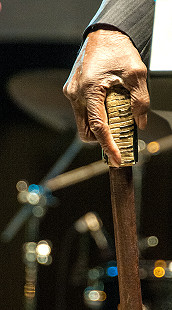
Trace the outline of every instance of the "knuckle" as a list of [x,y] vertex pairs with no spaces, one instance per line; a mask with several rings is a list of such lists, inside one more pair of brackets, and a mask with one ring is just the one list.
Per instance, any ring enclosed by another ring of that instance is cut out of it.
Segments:
[[98,135],[101,135],[104,130],[104,125],[101,120],[91,120],[90,123],[90,128],[92,132]]
[[71,100],[76,100],[77,96],[77,88],[75,84],[71,82],[71,83],[68,84],[67,82],[63,87],[63,92],[65,96]]
[[132,111],[135,115],[139,115],[147,113],[149,106],[149,101],[146,97],[142,96],[141,96],[133,106],[132,104]]
[[145,63],[142,63],[138,65],[137,64],[130,67],[130,69],[128,73],[128,76],[131,78],[145,78],[146,80],[147,76],[147,69],[145,65],[143,64]]
[[65,83],[63,87],[63,92],[66,97],[67,95],[67,83]]
[[149,101],[150,102],[148,93],[144,93],[140,92],[138,97],[136,98],[138,102],[139,102],[141,106],[146,107],[149,105]]
[[89,140],[90,140],[88,135],[83,131],[79,131],[78,129],[79,136],[81,140],[81,141],[85,142],[89,142]]
[[87,138],[85,134],[86,133],[80,132],[79,131],[79,135],[80,139],[84,142],[87,142]]

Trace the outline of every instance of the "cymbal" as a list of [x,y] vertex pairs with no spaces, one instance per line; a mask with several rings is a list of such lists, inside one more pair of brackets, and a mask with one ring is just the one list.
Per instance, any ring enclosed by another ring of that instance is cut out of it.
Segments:
[[69,70],[63,69],[53,69],[51,70],[34,70],[22,72],[11,77],[8,83],[7,88],[11,97],[12,97],[17,105],[32,116],[43,123],[59,131],[62,131],[76,128],[74,115],[72,108],[68,99],[64,95],[62,89],[65,82],[69,74]]
[[[74,129],[76,129],[76,125],[73,111],[68,99],[63,95],[62,88],[69,75],[70,71],[65,69],[45,69],[43,70],[32,70],[18,73],[10,78],[7,87],[9,93],[19,107],[43,123],[59,131]],[[160,138],[171,133],[170,127],[167,123],[167,121],[172,124],[171,114],[166,111],[150,111],[148,117],[149,121],[146,130],[139,133],[140,137],[148,143],[154,139]]]

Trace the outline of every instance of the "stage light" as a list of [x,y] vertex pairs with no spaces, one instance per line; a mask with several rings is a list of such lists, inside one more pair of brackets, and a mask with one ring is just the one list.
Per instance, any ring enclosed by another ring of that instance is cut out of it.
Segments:
[[166,269],[165,273],[165,277],[168,278],[172,278],[172,271],[171,271],[168,269]]
[[51,252],[51,248],[47,241],[43,240],[39,242],[36,248],[36,252],[38,256],[48,256]]
[[165,269],[162,267],[155,267],[153,271],[153,273],[156,278],[160,278],[164,277],[165,273]]
[[24,251],[27,252],[31,253],[35,253],[36,249],[36,245],[37,246],[35,242],[28,242],[24,244]]
[[154,154],[158,154],[158,153],[160,149],[160,145],[157,141],[153,141],[151,142],[147,145],[147,149],[149,153]]
[[98,219],[96,215],[92,212],[88,212],[84,217],[85,218],[85,222],[86,222],[89,229],[89,230],[94,231],[98,231],[102,225],[102,224]]
[[25,255],[24,257],[27,262],[31,263],[36,261],[36,243],[34,242],[27,242],[29,243],[25,243],[24,246]]
[[33,192],[39,194],[39,186],[35,184],[31,184],[28,189],[29,192]]
[[44,264],[47,266],[51,264],[52,264],[52,256],[50,255],[49,254],[47,262]]
[[92,212],[89,212],[75,222],[74,226],[76,230],[80,233],[84,233],[88,231],[88,230],[93,231],[91,232],[97,231],[102,227],[102,223],[100,219]]
[[102,301],[101,302],[106,300],[107,297],[105,292],[103,291],[95,290],[91,290],[88,294],[88,298],[90,301],[97,302],[98,300],[98,302]]
[[156,247],[158,245],[159,241],[157,237],[155,236],[150,236],[148,237],[139,239],[139,247],[140,251],[144,251],[146,250],[150,247]]
[[29,282],[25,284],[24,289],[24,293],[25,297],[29,299],[33,299],[35,296],[35,285],[31,282]]
[[44,193],[44,188],[42,186],[34,184],[32,184],[28,187],[28,191],[34,193],[41,195]]
[[37,260],[39,264],[47,264],[48,260],[48,256],[37,255]]
[[27,191],[28,189],[28,185],[26,181],[22,180],[20,181],[18,181],[16,185],[17,190],[20,192]]
[[88,276],[90,280],[96,280],[100,278],[100,273],[98,269],[94,268],[95,269],[90,269],[88,272]]
[[34,206],[34,207],[32,211],[33,215],[38,218],[40,218],[44,216],[46,211],[42,206],[38,205]]
[[116,266],[110,266],[112,267],[108,267],[106,271],[107,275],[110,277],[116,277],[118,275],[118,271]]
[[170,262],[168,268],[172,273],[172,262]]
[[31,263],[36,261],[37,255],[36,257],[36,253],[31,253],[27,252],[25,255],[25,260],[26,258],[27,262]]
[[146,144],[143,140],[139,139],[138,140],[138,152],[140,152],[144,150],[145,150],[146,146]]
[[155,267],[161,267],[165,269],[166,269],[167,265],[166,261],[162,260],[159,260],[155,261],[155,265],[154,263]]
[[22,191],[18,193],[17,198],[20,204],[21,203],[27,203],[28,201],[28,191]]
[[35,205],[39,203],[40,198],[38,194],[33,192],[29,192],[27,196],[28,202],[33,205]]
[[147,238],[147,243],[149,247],[154,247],[158,245],[159,241],[157,237],[155,236],[151,236]]

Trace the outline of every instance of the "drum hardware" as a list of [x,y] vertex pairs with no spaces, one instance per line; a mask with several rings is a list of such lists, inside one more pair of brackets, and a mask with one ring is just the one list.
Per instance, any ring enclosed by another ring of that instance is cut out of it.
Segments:
[[10,78],[7,84],[7,90],[10,95],[15,102],[20,108],[45,125],[59,131],[64,132],[71,129],[76,131],[76,126],[73,111],[71,106],[67,98],[63,94],[62,89],[65,82],[69,74],[69,70],[61,69],[62,70],[56,69],[58,70],[36,70],[24,71],[19,73],[15,75]]

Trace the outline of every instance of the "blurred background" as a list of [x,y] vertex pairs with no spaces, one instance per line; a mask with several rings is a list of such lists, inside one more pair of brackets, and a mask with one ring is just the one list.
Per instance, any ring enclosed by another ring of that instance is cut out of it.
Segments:
[[[102,169],[102,173],[79,183],[59,188],[54,187],[53,194],[38,186],[51,170],[50,178],[58,174],[88,165],[101,159],[101,148],[97,145],[88,145],[80,142],[77,136],[73,113],[69,103],[62,93],[62,87],[67,78],[74,62],[82,40],[82,33],[102,1],[95,0],[52,1],[39,0],[33,1],[5,0],[1,3],[0,22],[0,78],[1,82],[0,127],[0,169],[1,173],[0,184],[1,215],[0,220],[1,239],[0,246],[0,306],[2,310],[45,309],[73,310],[80,309],[116,309],[119,302],[117,271],[110,198],[109,180],[107,169]],[[171,186],[172,164],[171,158],[172,150],[171,128],[172,124],[171,99],[171,75],[164,76],[151,73],[150,78],[151,102],[152,109],[148,116],[148,125],[146,131],[139,132],[140,146],[140,162],[134,169],[137,220],[140,256],[140,271],[143,299],[149,310],[172,309],[172,229],[171,212],[172,194]],[[55,164],[55,170],[51,171]]]

